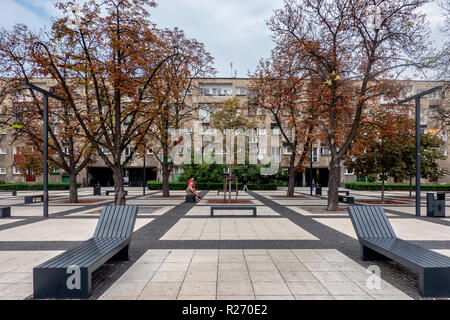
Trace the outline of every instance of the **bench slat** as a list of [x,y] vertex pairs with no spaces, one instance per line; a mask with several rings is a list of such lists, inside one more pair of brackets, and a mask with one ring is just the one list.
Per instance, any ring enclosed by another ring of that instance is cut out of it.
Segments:
[[349,206],[348,210],[350,214],[350,217],[355,227],[358,238],[396,238],[396,235],[383,211],[380,210],[380,207],[374,206]]
[[450,267],[450,258],[438,253],[409,242],[396,238],[385,239],[379,238],[375,238],[371,239],[364,239],[367,241],[392,252],[397,255],[410,262],[416,264],[421,267],[432,267],[436,268],[443,267]]

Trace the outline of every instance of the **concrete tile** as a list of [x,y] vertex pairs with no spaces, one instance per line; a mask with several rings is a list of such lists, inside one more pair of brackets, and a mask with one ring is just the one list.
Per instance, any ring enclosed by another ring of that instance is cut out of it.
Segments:
[[405,294],[399,294],[397,295],[373,295],[373,298],[376,300],[413,300],[412,298]]
[[167,262],[169,263],[162,263],[158,270],[159,271],[184,271],[188,270],[189,264],[190,263],[182,262],[178,263],[174,262],[173,263]]
[[171,297],[175,296],[175,299],[179,291],[181,286],[181,282],[150,282],[144,289],[140,295],[139,294],[139,299],[144,298],[146,298],[150,296],[171,296]]
[[157,271],[154,275],[151,280],[151,282],[182,282],[186,273],[183,271]]
[[295,300],[294,297],[295,296],[289,295],[269,296],[269,295],[267,296],[256,296],[256,300]]
[[219,264],[218,268],[219,272],[228,271],[247,271],[247,265],[244,263],[219,263]]
[[188,270],[194,272],[200,272],[213,271],[217,271],[218,265],[218,263],[214,262],[191,262],[191,263]]
[[374,300],[371,296],[367,295],[337,295],[333,297],[337,300]]
[[272,263],[272,260],[270,256],[266,255],[249,255],[251,256],[246,256],[245,259],[247,262],[256,263]]
[[377,295],[400,295],[404,294],[403,292],[387,282],[383,280],[381,280],[380,284],[380,288],[369,288],[367,285],[367,281],[359,282],[355,282],[360,288],[372,296]]
[[211,281],[216,282],[217,280],[217,271],[215,270],[213,271],[189,271],[186,273],[184,281],[187,282],[193,282],[191,281],[198,282],[209,282]]
[[274,272],[278,272],[278,270],[274,263],[266,263],[248,262],[247,264],[249,272],[265,271]]
[[216,282],[184,282],[181,288],[179,295],[182,296],[201,295],[205,295],[209,296],[216,295]]
[[328,295],[330,294],[326,289],[320,282],[316,281],[315,282],[311,281],[298,281],[292,282],[288,281],[290,282],[286,282],[289,288],[295,296],[296,295]]
[[346,282],[350,281],[344,274],[338,271],[328,271],[318,272],[312,271],[313,276],[321,282],[328,282],[337,281]]
[[284,281],[261,281],[259,282],[256,281],[252,282],[255,293],[255,295],[259,296],[268,295],[290,295],[292,294],[288,287]]
[[217,292],[217,296],[253,296],[254,294],[251,282],[249,281],[243,281],[239,282],[218,282]]
[[28,272],[10,272],[8,273],[2,274],[0,277],[0,283],[16,283],[21,281],[25,279],[26,278],[30,277],[30,273]]
[[221,282],[227,282],[246,281],[250,281],[250,277],[247,271],[219,271],[218,277],[218,281]]
[[177,300],[216,300],[216,296],[215,295],[205,296],[186,295],[185,295],[177,297]]
[[305,262],[304,265],[309,271],[336,271],[336,268],[332,265],[329,263],[323,263],[309,262]]
[[308,270],[302,263],[298,262],[275,262],[276,266],[279,270],[281,272],[290,272],[288,271],[295,272],[307,272]]
[[223,255],[219,257],[219,262],[222,263],[245,263],[244,255],[240,254],[241,255],[236,255],[231,254],[227,255]]
[[253,282],[272,281],[277,281],[279,282],[284,281],[281,275],[277,270],[276,272],[270,271],[251,271],[250,273],[250,277]]
[[335,300],[333,296],[329,295],[295,295],[295,300]]
[[312,273],[308,271],[304,272],[288,271],[282,271],[281,274],[285,281],[308,281],[317,282],[317,280],[313,275]]
[[325,288],[334,296],[339,295],[351,295],[364,296],[366,293],[359,286],[354,283],[349,281],[339,282],[335,281],[337,282],[324,282],[322,283]]
[[221,296],[217,296],[217,300],[255,300],[255,296],[251,295],[238,296],[238,295],[231,296],[223,295],[219,295]]

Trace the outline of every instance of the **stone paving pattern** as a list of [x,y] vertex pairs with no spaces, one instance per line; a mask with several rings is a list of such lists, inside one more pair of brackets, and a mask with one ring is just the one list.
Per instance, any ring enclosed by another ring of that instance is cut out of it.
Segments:
[[[326,212],[326,188],[322,197],[310,196],[307,188],[297,188],[295,193],[302,198],[283,199],[276,196],[286,195],[284,191],[239,192],[237,200],[246,200],[257,207],[258,217],[252,217],[249,211],[231,210],[217,210],[214,217],[209,216],[211,203],[207,200],[223,200],[223,193],[202,192],[202,200],[196,204],[185,203],[183,198],[162,198],[159,191],[149,191],[142,197],[142,188],[128,188],[127,204],[139,205],[139,211],[130,251],[130,262],[107,263],[94,273],[92,299],[194,299],[198,300],[231,299],[253,300],[276,299],[422,299],[418,293],[418,278],[415,273],[394,262],[362,262],[359,258],[359,246],[344,203],[339,206],[345,210]],[[0,299],[32,299],[32,268],[58,254],[81,243],[92,236],[102,207],[112,203],[113,196],[92,196],[92,187],[79,190],[80,200],[98,200],[88,204],[72,204],[63,202],[68,199],[68,191],[50,191],[50,219],[42,219],[42,203],[24,205],[23,196],[37,191],[19,191],[17,197],[0,193],[0,205],[11,205],[12,218],[0,219]],[[408,240],[450,256],[450,217],[440,218],[415,217],[414,199],[404,199],[408,192],[386,192],[386,197],[406,204],[384,206],[395,231],[399,237]],[[366,267],[376,263],[381,269],[381,288],[370,290],[366,283],[369,275]],[[357,200],[379,200],[379,192],[365,191],[349,191]],[[171,191],[171,195],[184,196],[184,191]],[[426,202],[422,199],[422,210],[424,216]],[[232,200],[237,198],[232,192]]]

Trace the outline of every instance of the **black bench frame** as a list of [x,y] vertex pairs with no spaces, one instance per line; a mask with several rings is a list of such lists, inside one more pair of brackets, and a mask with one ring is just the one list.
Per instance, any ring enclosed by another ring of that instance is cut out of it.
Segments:
[[[33,291],[35,299],[50,298],[69,298],[86,299],[90,297],[92,282],[92,273],[109,260],[118,261],[127,261],[129,258],[128,252],[132,234],[136,219],[138,208],[137,206],[105,206],[98,221],[93,238],[86,241],[81,245],[71,249],[33,268]],[[72,277],[77,275],[77,271],[72,269],[75,267],[79,272],[79,287],[69,288],[68,284]]]
[[338,195],[338,201],[350,204],[350,203],[354,203],[354,197],[348,196]]
[[450,297],[450,258],[438,253],[401,239],[397,238],[393,229],[382,207],[378,206],[353,206],[348,206],[348,211],[353,225],[360,243],[361,256],[361,260],[365,261],[382,260],[393,260],[411,269],[419,274],[419,294],[425,297]]
[[[105,193],[108,197],[110,193],[115,193],[115,190],[106,190]],[[124,191],[125,195],[128,195],[128,191],[126,190]]]
[[339,190],[338,193],[345,193],[346,196],[349,196],[350,194],[351,193],[347,190]]
[[238,206],[234,205],[232,206],[211,206],[210,209],[210,215],[213,216],[214,216],[214,210],[252,210],[253,212],[253,216],[256,216],[257,214],[256,210],[256,206]]
[[11,207],[9,206],[2,206],[4,207],[0,207],[0,218],[4,218],[11,217]]
[[195,203],[195,195],[186,195],[185,202],[190,203]]
[[[43,202],[44,200],[44,196],[42,195],[27,195],[25,196],[24,197],[24,203],[26,204],[38,202]],[[40,201],[34,201],[34,199],[38,199],[39,197]]]

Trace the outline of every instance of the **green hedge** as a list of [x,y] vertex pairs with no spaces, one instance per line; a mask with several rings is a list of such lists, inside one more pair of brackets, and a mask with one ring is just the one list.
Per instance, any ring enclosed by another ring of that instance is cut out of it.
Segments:
[[[0,184],[0,190],[19,190],[17,191],[24,190],[43,190],[43,183],[14,183],[10,184]],[[67,183],[49,183],[48,185],[48,189],[51,190],[69,190],[69,184]],[[81,183],[77,183],[77,184],[78,189],[81,185]]]
[[[198,182],[195,187],[199,190],[223,190],[223,183],[219,182]],[[277,183],[271,183],[269,184],[247,184],[249,190],[277,190]],[[185,190],[186,184],[185,182],[169,182],[169,190]],[[149,190],[162,190],[162,182],[158,181],[148,181],[147,186]],[[242,190],[243,186],[243,183],[238,183],[239,190]],[[235,190],[235,184],[232,184],[232,190]]]
[[[345,183],[345,188],[355,190],[364,190],[381,191],[381,187],[382,187],[381,183],[364,183],[353,182],[349,183]],[[421,184],[421,191],[450,191],[450,184]],[[409,191],[409,184],[385,184],[385,191]],[[415,185],[412,185],[412,190],[415,190]]]

